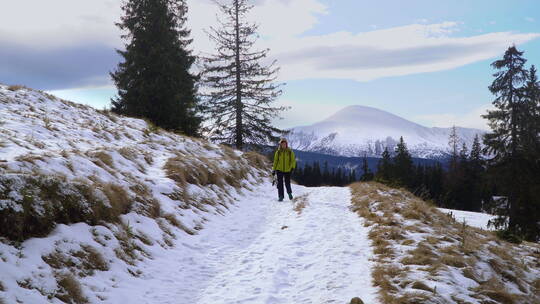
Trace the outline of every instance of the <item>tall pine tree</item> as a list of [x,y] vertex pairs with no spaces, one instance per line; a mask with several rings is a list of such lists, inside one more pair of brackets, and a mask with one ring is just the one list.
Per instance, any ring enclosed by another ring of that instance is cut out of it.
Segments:
[[258,37],[257,33],[258,25],[246,21],[248,13],[253,7],[248,0],[224,0],[217,3],[223,15],[219,28],[211,28],[208,35],[216,44],[216,53],[204,58],[204,66],[203,81],[207,89],[205,106],[206,114],[209,124],[207,131],[211,139],[235,145],[238,149],[242,149],[245,143],[258,144],[265,144],[277,140],[277,134],[284,134],[284,131],[272,126],[272,120],[280,115],[286,108],[271,105],[282,92],[280,88],[281,84],[275,82],[279,68],[275,67],[276,60],[267,66],[261,63],[267,56],[269,49],[258,51],[252,49]]
[[382,158],[379,161],[377,167],[376,179],[381,182],[390,182],[394,177],[393,170],[394,172],[394,170],[391,157],[389,152],[387,148],[385,148],[382,154]]
[[[538,159],[529,157],[527,151],[532,151],[531,143],[526,140],[523,136],[528,124],[538,121],[538,117],[530,116],[527,112],[527,98],[523,86],[528,78],[528,73],[524,66],[526,61],[522,52],[514,46],[507,49],[502,59],[494,61],[491,66],[498,71],[494,74],[495,79],[489,89],[496,96],[493,105],[497,108],[483,116],[488,119],[491,132],[484,135],[485,150],[493,157],[489,163],[490,172],[496,176],[497,187],[505,199],[497,212],[499,216],[494,223],[496,227],[517,236],[532,240],[537,240],[540,234],[538,224],[538,212],[529,212],[536,208],[535,197],[534,189],[538,190]],[[538,134],[534,134],[532,138],[538,138]]]
[[400,140],[396,148],[396,153],[393,159],[393,161],[395,168],[395,172],[397,181],[400,185],[410,187],[413,181],[411,177],[412,173],[414,172],[414,168],[412,158],[402,137],[400,137]]
[[117,50],[123,59],[111,76],[118,90],[118,96],[112,100],[112,108],[114,112],[130,116],[146,118],[158,126],[169,130],[178,131],[191,136],[198,135],[201,119],[198,115],[198,101],[196,95],[196,82],[198,77],[189,71],[195,59],[188,47],[192,41],[189,37],[190,31],[186,29],[187,7],[185,0],[127,0],[122,6],[124,14],[117,26],[126,32],[121,37],[126,40],[125,50]]
[[361,181],[369,181],[373,180],[374,176],[374,175],[369,167],[368,162],[366,155],[365,154],[362,160],[362,167],[361,165],[362,171],[363,173],[361,177]]

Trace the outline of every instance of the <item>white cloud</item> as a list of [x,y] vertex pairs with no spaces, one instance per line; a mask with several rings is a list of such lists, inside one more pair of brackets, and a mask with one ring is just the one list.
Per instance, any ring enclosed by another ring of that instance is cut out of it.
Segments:
[[32,0],[24,1],[5,1],[0,12],[0,40],[4,43],[9,42],[41,49],[46,49],[78,45],[82,43],[96,42],[113,46],[121,46],[119,32],[113,23],[118,21],[121,13],[120,1],[110,0],[87,1],[83,0],[56,0],[52,1]]
[[475,128],[485,130],[489,130],[486,119],[482,118],[481,115],[487,114],[487,110],[493,110],[494,108],[492,104],[487,104],[471,110],[471,111],[463,113],[445,113],[422,115],[416,116],[415,120],[420,122],[426,125],[436,127],[450,127],[454,125],[462,127]]
[[282,113],[282,119],[276,119],[273,123],[277,126],[285,129],[314,123],[325,119],[342,109],[345,105],[334,103],[299,102],[288,99],[280,99],[276,104],[276,106],[282,106],[291,107],[291,110]]
[[[466,37],[454,37],[454,33],[459,31],[460,24],[453,21],[427,25],[426,20],[418,20],[422,23],[356,33],[343,31],[322,35],[306,35],[317,23],[320,15],[328,13],[327,8],[318,0],[254,0],[256,6],[249,18],[260,25],[260,38],[258,48],[271,48],[270,59],[276,58],[281,67],[280,80],[319,78],[352,79],[359,81],[367,81],[379,78],[445,70],[498,56],[512,43],[520,44],[539,37],[539,33],[519,33],[505,32],[489,33]],[[120,30],[113,24],[119,21],[121,15],[120,0],[56,0],[52,1],[34,0],[6,1],[0,11],[0,45],[11,47],[12,52],[16,48],[25,48],[21,54],[39,53],[40,49],[52,54],[67,48],[75,49],[82,46],[98,45],[111,50],[108,61],[117,60],[113,48],[121,48],[123,43],[120,37]],[[209,0],[188,0],[190,10],[189,23],[194,41],[192,47],[196,53],[212,51],[214,47],[204,32],[210,25],[216,25],[216,6]],[[86,61],[85,57],[73,55],[65,63]],[[44,69],[41,76],[33,72],[35,77],[46,78],[49,70]]]
[[[312,28],[316,24],[318,20],[317,16],[323,14],[327,13],[326,7],[317,0],[259,0],[254,2],[257,4],[252,11],[249,16],[250,21],[259,25],[259,34],[265,40],[269,42],[272,46],[277,45],[286,38],[292,38],[297,36]],[[216,27],[218,23],[216,17],[218,13],[217,7],[209,0],[188,0],[189,10],[189,17],[188,21],[194,38],[193,48],[199,52],[209,52],[214,49],[214,45],[209,41],[205,31],[211,26]],[[266,45],[261,45],[261,47],[266,47]]]
[[321,36],[293,37],[280,40],[278,44],[272,40],[264,43],[273,50],[282,66],[282,76],[284,80],[314,78],[352,79],[359,81],[367,81],[383,77],[398,76],[451,69],[498,56],[512,43],[517,45],[539,37],[538,33],[523,34],[507,32],[490,33],[467,37],[452,37],[450,34],[458,30],[459,24],[454,22],[446,22],[437,24],[417,24],[378,30],[356,34],[349,32],[339,32]]

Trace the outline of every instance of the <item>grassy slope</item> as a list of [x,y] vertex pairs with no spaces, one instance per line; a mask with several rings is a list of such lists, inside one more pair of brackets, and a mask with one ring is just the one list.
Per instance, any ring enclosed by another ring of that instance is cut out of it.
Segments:
[[373,271],[373,283],[380,287],[380,299],[384,304],[403,303],[480,303],[485,304],[540,303],[540,248],[539,244],[525,243],[517,245],[498,240],[492,233],[457,222],[451,217],[404,190],[393,189],[377,183],[356,183],[351,186],[353,197],[353,209],[362,217],[366,219],[366,224],[371,228],[369,236],[374,247],[377,265]]

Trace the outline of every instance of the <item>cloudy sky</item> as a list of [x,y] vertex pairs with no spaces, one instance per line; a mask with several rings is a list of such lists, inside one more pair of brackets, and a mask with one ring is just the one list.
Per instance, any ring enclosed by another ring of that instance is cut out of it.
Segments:
[[[271,49],[270,57],[277,59],[281,67],[280,80],[287,83],[278,102],[292,107],[277,124],[286,127],[313,123],[348,105],[364,105],[376,107],[428,126],[461,126],[485,128],[485,123],[479,116],[489,108],[492,97],[487,88],[492,80],[490,62],[501,56],[509,45],[514,44],[524,51],[529,64],[540,65],[540,0],[411,0],[407,1],[391,0],[372,1],[364,0],[254,0],[256,6],[249,17],[260,25],[260,38],[257,47]],[[25,0],[2,2],[0,13],[0,83],[25,85],[50,92],[64,98],[102,108],[108,105],[115,91],[108,74],[120,60],[114,49],[124,48],[115,24],[122,14],[119,0]],[[203,30],[216,23],[216,9],[210,0],[188,0],[190,8],[189,23],[194,41],[191,47],[196,53],[211,52],[213,47]]]

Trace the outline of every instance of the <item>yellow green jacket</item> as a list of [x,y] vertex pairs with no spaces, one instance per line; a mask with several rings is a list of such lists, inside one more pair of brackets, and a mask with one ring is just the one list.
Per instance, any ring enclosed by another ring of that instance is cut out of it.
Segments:
[[296,161],[294,152],[290,149],[289,148],[283,149],[279,148],[275,153],[274,156],[274,160],[272,170],[276,171],[275,170],[283,172],[291,172],[296,166]]

